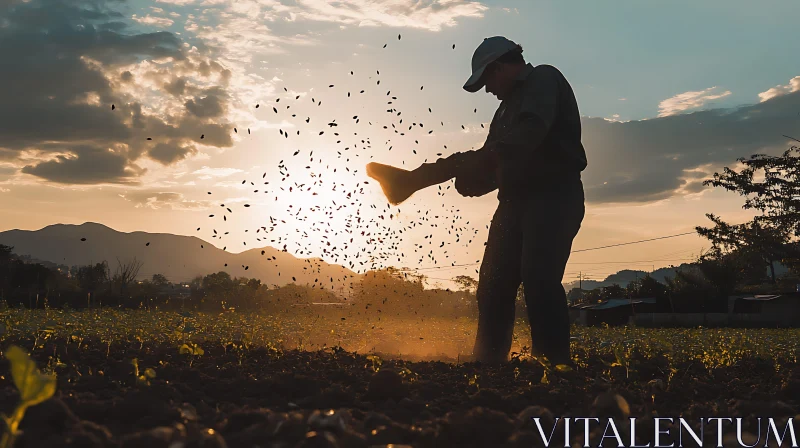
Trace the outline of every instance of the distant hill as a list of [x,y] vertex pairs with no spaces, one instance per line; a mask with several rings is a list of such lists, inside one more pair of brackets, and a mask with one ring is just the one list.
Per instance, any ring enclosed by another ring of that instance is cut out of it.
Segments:
[[[590,290],[601,287],[610,286],[615,283],[623,287],[627,287],[630,282],[643,277],[649,273],[647,271],[635,270],[630,270],[626,269],[610,275],[601,281],[591,280],[584,280],[580,282],[577,280],[562,284],[567,292],[574,288],[578,288],[580,283],[583,290]],[[660,268],[650,273],[651,277],[662,283],[666,284],[666,277],[674,278],[678,270],[688,267],[690,263],[684,263],[674,268],[667,267]],[[777,262],[775,264],[775,275],[779,276],[787,272],[788,268]]]
[[0,232],[0,244],[14,247],[13,252],[19,255],[60,265],[78,266],[107,261],[112,274],[118,265],[117,258],[123,263],[134,258],[143,262],[138,279],[151,278],[156,272],[165,275],[170,282],[189,281],[196,276],[224,271],[235,277],[259,278],[264,284],[281,286],[293,282],[292,277],[296,278],[296,284],[313,284],[316,278],[328,291],[334,285],[334,292],[348,291],[350,285],[360,280],[360,275],[342,266],[327,263],[317,258],[301,259],[272,247],[255,248],[238,254],[226,252],[199,238],[165,233],[120,232],[98,223],[87,222],[81,225],[59,224],[52,225],[33,231],[16,229]]
[[[647,271],[624,269],[608,276],[603,281],[591,280],[585,280],[581,281],[577,280],[563,284],[567,291],[580,286],[585,290],[590,290],[601,287],[610,286],[615,283],[625,288],[631,282],[648,274]],[[676,268],[661,268],[649,274],[659,282],[666,283],[665,277],[674,277],[676,271],[688,264],[684,263]]]

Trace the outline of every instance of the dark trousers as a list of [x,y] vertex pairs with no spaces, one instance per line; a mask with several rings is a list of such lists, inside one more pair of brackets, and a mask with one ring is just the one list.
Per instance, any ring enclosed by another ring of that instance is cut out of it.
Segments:
[[515,315],[515,301],[518,288],[522,282],[530,326],[533,355],[545,355],[551,362],[562,363],[570,358],[568,308],[565,291],[561,283],[574,239],[579,230],[585,214],[583,185],[580,179],[541,193],[534,193],[524,198],[502,199],[493,217],[480,271],[477,292],[479,314],[477,336],[473,353],[477,361],[498,362],[506,361],[511,347]]

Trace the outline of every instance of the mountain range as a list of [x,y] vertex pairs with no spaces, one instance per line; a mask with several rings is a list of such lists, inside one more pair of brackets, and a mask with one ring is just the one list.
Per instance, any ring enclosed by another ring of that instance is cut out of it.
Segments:
[[[627,287],[629,283],[639,278],[643,278],[649,272],[638,270],[630,270],[626,269],[610,275],[601,281],[593,280],[578,280],[566,283],[562,283],[567,291],[571,290],[579,287],[584,290],[591,290],[597,288],[609,286],[616,284],[622,287]],[[674,278],[677,271],[690,266],[690,263],[683,263],[678,266],[660,268],[648,274],[661,283],[666,284],[666,277]],[[788,268],[783,265],[779,262],[775,262],[775,271],[776,277],[788,272]]]
[[0,232],[0,244],[13,246],[13,253],[31,260],[39,260],[65,266],[81,266],[106,261],[112,274],[120,262],[124,264],[134,259],[143,262],[137,280],[149,279],[155,274],[162,274],[172,283],[187,282],[198,276],[224,271],[234,277],[258,278],[263,284],[281,286],[291,283],[314,285],[315,279],[327,289],[336,292],[347,292],[349,286],[360,281],[360,275],[342,266],[325,262],[318,258],[301,259],[270,246],[252,249],[236,254],[222,250],[199,238],[165,233],[131,232],[121,232],[97,223],[87,222],[79,225],[65,224],[54,224],[34,231],[17,229]]

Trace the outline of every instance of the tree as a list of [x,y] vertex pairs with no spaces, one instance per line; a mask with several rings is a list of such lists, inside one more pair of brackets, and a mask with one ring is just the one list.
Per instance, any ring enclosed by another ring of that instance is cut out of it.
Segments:
[[99,287],[108,282],[108,268],[107,263],[105,261],[92,265],[88,265],[79,267],[75,275],[80,288],[88,292],[92,293],[96,292]]
[[258,291],[258,290],[261,286],[261,279],[252,278],[248,280],[247,280],[246,284],[248,288],[253,290],[254,291]]
[[604,300],[610,299],[627,298],[628,294],[628,291],[615,282],[614,284],[607,286],[601,288],[601,292],[600,297]]
[[[781,261],[787,259],[800,259],[800,245],[791,242],[791,230],[787,227],[779,227],[772,218],[764,216],[757,216],[750,222],[735,225],[729,224],[712,214],[705,214],[716,226],[707,228],[700,226],[695,227],[698,234],[710,240],[712,244],[710,251],[701,261],[715,260],[719,262],[723,261],[725,256],[735,252],[743,259],[750,257],[755,257],[763,261],[758,268],[762,272],[765,267],[769,267],[772,284],[776,282],[774,267],[775,261]],[[733,263],[733,259],[725,261]]]
[[567,294],[567,299],[568,303],[574,304],[579,303],[584,301],[587,291],[582,289],[578,287],[573,287]]
[[219,272],[207,275],[202,279],[202,287],[208,295],[217,295],[222,297],[227,293],[232,291],[234,286],[234,281],[228,273],[220,270]]
[[667,297],[667,289],[666,285],[659,282],[647,273],[645,276],[630,282],[626,288],[630,297],[635,298],[644,298],[655,297],[658,301]]
[[134,259],[123,264],[117,257],[118,265],[117,270],[112,278],[113,282],[119,285],[120,289],[120,295],[124,295],[129,284],[134,281],[139,271],[143,264],[143,262],[139,261],[138,262],[134,256]]
[[473,294],[477,291],[478,281],[471,277],[466,275],[460,275],[453,278],[452,281],[458,285],[460,291],[465,292],[469,294]]
[[665,277],[667,284],[669,298],[673,312],[708,312],[705,305],[710,301],[718,297],[718,290],[705,276],[697,264],[683,266],[681,269],[676,270],[674,278],[670,277]]
[[[776,157],[759,154],[752,155],[750,159],[740,158],[736,160],[746,166],[739,173],[725,166],[723,173],[714,173],[713,179],[704,180],[703,185],[721,186],[727,190],[738,192],[741,196],[756,195],[746,199],[743,208],[760,210],[766,219],[776,228],[785,229],[795,236],[800,236],[800,158],[791,155],[800,152],[800,147],[794,145],[780,156]],[[764,182],[757,182],[753,180],[754,174],[760,170],[764,170]]]
[[14,255],[12,251],[14,246],[8,246],[0,244],[0,300],[4,300],[9,292],[11,280],[10,276],[11,264]]
[[[740,158],[736,160],[745,166],[739,173],[725,166],[722,174],[714,173],[713,179],[704,180],[703,185],[719,186],[747,197],[742,208],[759,210],[762,214],[754,218],[752,222],[738,225],[730,225],[711,214],[705,215],[715,223],[715,228],[696,227],[698,234],[712,240],[714,255],[718,257],[720,250],[729,249],[758,254],[770,269],[771,280],[775,284],[774,262],[778,260],[790,267],[796,274],[800,265],[800,245],[794,238],[800,236],[800,158],[796,157],[800,150],[799,146],[793,146],[780,156],[775,157],[762,154],[752,155],[750,159]],[[764,180],[760,182],[754,181],[754,175],[763,170]]]
[[199,297],[202,289],[203,289],[203,285],[204,277],[201,275],[197,275],[191,280],[190,285],[190,293],[192,297]]
[[0,263],[10,261],[13,257],[13,252],[12,252],[14,247],[0,244]]
[[157,287],[161,287],[166,286],[170,283],[169,282],[166,277],[162,274],[157,273],[152,275],[151,283]]

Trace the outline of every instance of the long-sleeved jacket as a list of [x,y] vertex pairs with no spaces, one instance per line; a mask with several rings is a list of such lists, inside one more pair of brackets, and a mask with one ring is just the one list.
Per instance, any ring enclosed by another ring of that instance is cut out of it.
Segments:
[[580,174],[587,166],[586,154],[581,141],[581,123],[576,99],[570,85],[558,69],[550,65],[540,65],[534,68],[529,62],[519,74],[513,91],[509,97],[501,103],[494,115],[486,141],[481,149],[457,153],[447,159],[458,160],[460,166],[474,166],[467,175],[475,177],[469,181],[480,185],[484,194],[498,188],[498,199],[527,195],[532,192],[546,190],[555,184],[580,180]]

